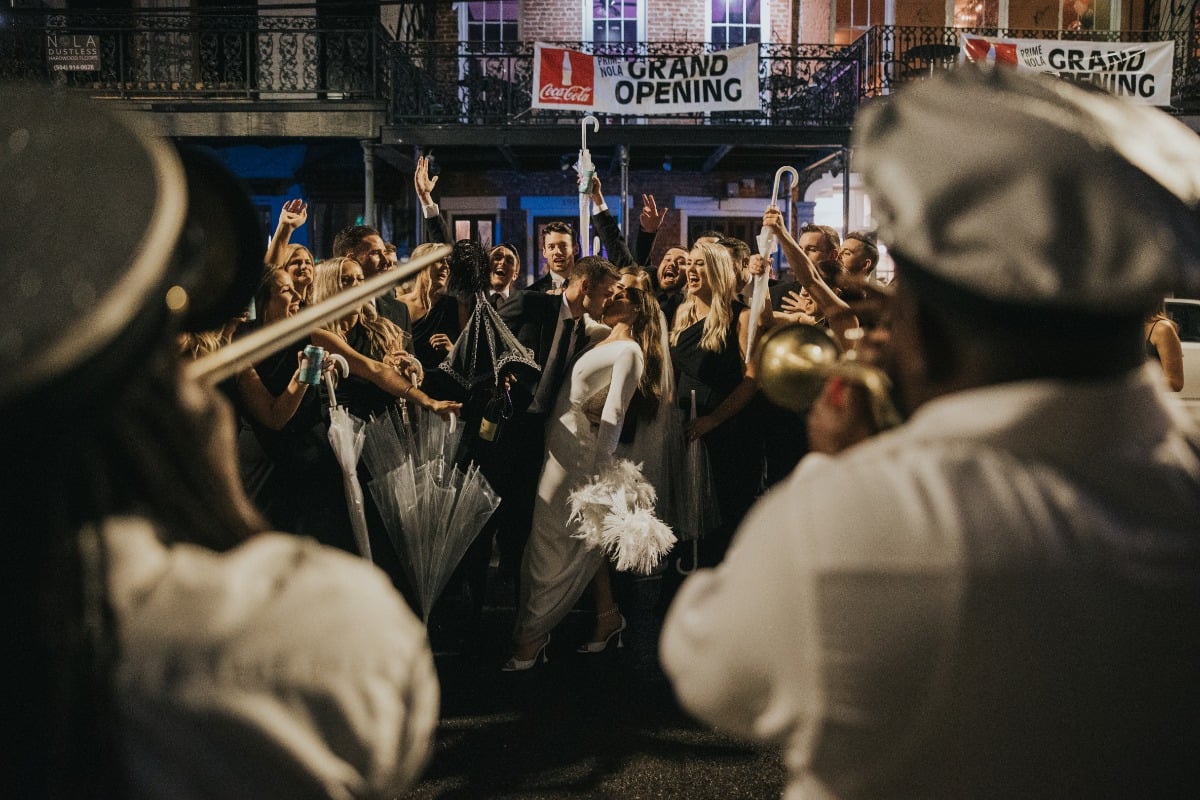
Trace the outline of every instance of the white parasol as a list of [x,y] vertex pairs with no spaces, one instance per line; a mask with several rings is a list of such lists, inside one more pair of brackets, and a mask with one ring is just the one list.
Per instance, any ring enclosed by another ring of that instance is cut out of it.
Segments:
[[590,152],[587,146],[587,132],[590,124],[593,131],[598,131],[599,121],[595,116],[588,114],[581,119],[581,146],[576,167],[579,177],[578,187],[580,220],[578,229],[581,256],[593,255],[595,246],[590,235],[591,204],[590,199],[591,183],[595,173],[595,166],[592,161]]
[[[757,332],[758,323],[768,296],[769,279],[770,269],[753,278],[753,290],[751,298],[751,312],[747,334],[747,344],[745,358],[748,364],[752,356],[754,339]],[[756,238],[759,254],[770,261],[777,246],[776,236],[764,226]],[[774,205],[779,193],[781,177],[786,173],[791,175],[790,191],[800,179],[797,170],[790,166],[785,165],[776,171],[770,205]],[[784,222],[786,228],[786,218]]]
[[[354,538],[360,554],[369,561],[372,557],[364,508],[364,496],[357,477],[357,465],[364,442],[363,421],[351,415],[345,407],[338,405],[335,388],[336,378],[333,372],[329,370],[324,376],[329,405],[329,417],[328,438],[343,475],[343,482]],[[349,375],[349,366],[345,359],[337,354],[326,354],[324,358],[332,360],[343,378]]]
[[383,522],[415,590],[423,618],[427,621],[432,607],[468,548],[501,501],[475,465],[470,463],[465,472],[453,464],[462,429],[451,416],[449,423],[424,408],[416,407],[411,421],[392,412],[367,423],[363,459],[374,477],[369,487],[382,516]]

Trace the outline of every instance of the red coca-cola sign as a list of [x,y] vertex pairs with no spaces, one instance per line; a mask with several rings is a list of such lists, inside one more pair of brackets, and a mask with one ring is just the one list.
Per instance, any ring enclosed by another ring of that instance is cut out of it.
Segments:
[[540,53],[538,96],[540,102],[558,104],[566,106],[592,106],[594,91],[594,69],[592,57],[569,50],[554,48],[541,48]]

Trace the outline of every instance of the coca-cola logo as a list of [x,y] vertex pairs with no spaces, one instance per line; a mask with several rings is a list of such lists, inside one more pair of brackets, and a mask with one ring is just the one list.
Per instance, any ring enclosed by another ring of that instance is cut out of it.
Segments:
[[539,95],[541,100],[550,100],[567,103],[587,104],[591,102],[592,88],[574,85],[570,86],[555,86],[546,84],[541,87]]

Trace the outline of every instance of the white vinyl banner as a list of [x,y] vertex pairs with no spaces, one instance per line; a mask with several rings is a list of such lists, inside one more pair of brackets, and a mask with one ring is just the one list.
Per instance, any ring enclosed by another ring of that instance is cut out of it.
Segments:
[[963,35],[962,58],[968,61],[986,61],[1011,66],[1020,70],[1046,73],[1077,83],[1087,83],[1139,103],[1158,106],[1170,106],[1173,70],[1174,42],[1136,43],[991,38],[972,35]]
[[759,45],[749,45],[724,51],[675,56],[595,56],[573,50],[535,43],[533,109],[561,109],[633,115],[656,115],[682,113],[751,110],[760,109],[758,70]]

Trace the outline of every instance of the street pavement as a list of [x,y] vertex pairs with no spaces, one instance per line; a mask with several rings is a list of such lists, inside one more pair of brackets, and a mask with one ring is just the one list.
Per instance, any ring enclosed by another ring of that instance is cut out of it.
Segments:
[[442,692],[442,711],[433,756],[420,783],[404,800],[481,800],[488,798],[555,800],[562,798],[686,798],[722,800],[779,798],[786,776],[779,750],[741,742],[692,720],[680,709],[656,659],[661,578],[634,580],[620,575],[616,587],[628,625],[623,647],[598,655],[576,654],[574,649],[589,636],[593,617],[583,609],[572,613],[553,634],[547,663],[525,673],[500,673],[514,616],[513,602],[493,597],[486,606],[477,636],[466,636],[467,602],[452,592],[436,607],[429,626]]

